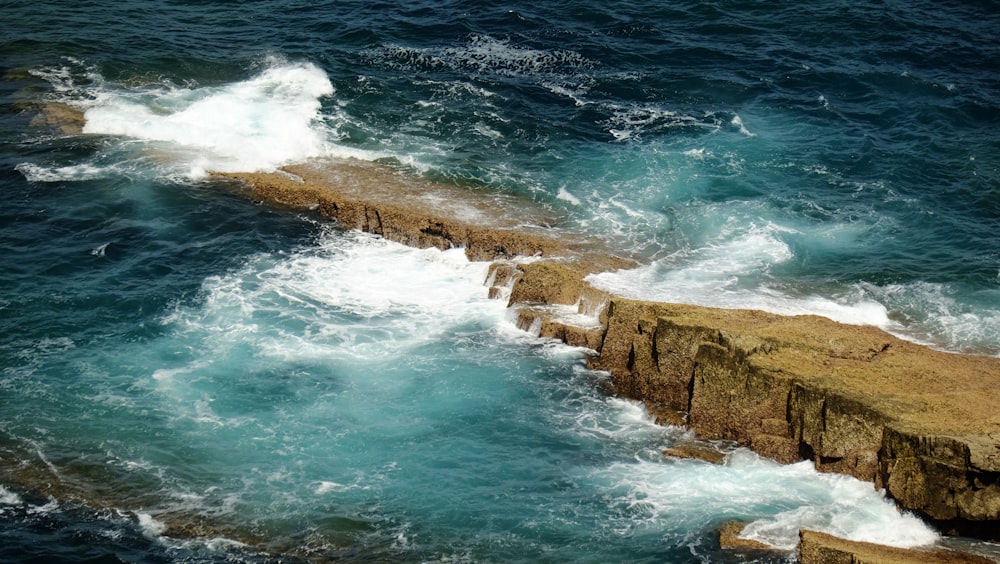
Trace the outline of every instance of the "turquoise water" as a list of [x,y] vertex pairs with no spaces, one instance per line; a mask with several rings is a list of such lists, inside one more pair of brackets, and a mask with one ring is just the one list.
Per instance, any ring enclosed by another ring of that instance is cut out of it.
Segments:
[[[0,154],[0,549],[12,562],[248,562],[344,559],[350,561],[743,561],[718,547],[717,526],[733,518],[748,521],[745,535],[776,547],[763,561],[789,559],[801,525],[857,539],[912,546],[936,542],[938,534],[912,516],[900,514],[868,484],[813,472],[807,463],[781,467],[723,443],[724,466],[663,458],[662,449],[692,438],[682,429],[655,426],[640,406],[602,393],[603,374],[585,369],[586,352],[517,331],[502,301],[486,299],[486,264],[467,262],[461,252],[410,249],[251,201],[239,187],[206,176],[213,170],[265,170],[314,157],[345,156],[390,162],[416,174],[486,193],[518,194],[563,217],[563,228],[587,231],[645,259],[639,269],[593,276],[593,284],[635,297],[823,315],[868,324],[947,350],[1000,355],[1000,151],[995,8],[986,5],[830,6],[628,2],[606,5],[433,3],[162,2],[5,3],[0,44],[2,147]],[[83,132],[65,132],[36,118],[48,103],[85,113]]]

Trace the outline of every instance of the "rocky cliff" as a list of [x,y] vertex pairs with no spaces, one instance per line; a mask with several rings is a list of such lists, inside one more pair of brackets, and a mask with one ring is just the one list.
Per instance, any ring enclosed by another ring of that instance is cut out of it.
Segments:
[[757,311],[731,310],[640,302],[611,298],[607,311],[607,330],[593,366],[610,371],[616,392],[650,403],[655,408],[685,412],[688,424],[703,438],[730,439],[781,462],[811,459],[819,470],[849,474],[884,488],[901,506],[922,513],[947,528],[969,533],[997,535],[996,521],[1000,519],[1000,415],[994,406],[1000,395],[1000,364],[999,359],[943,353],[896,338],[876,328],[844,325],[817,316],[780,316]]
[[[783,463],[811,459],[819,470],[853,475],[886,490],[901,506],[929,517],[947,530],[994,539],[1000,534],[1000,359],[945,353],[896,338],[876,328],[844,325],[816,316],[781,316],[761,312],[635,301],[604,294],[585,283],[586,274],[636,265],[632,258],[619,256],[600,243],[558,228],[558,217],[547,217],[515,200],[475,194],[474,189],[442,185],[410,177],[389,167],[354,161],[336,161],[297,166],[277,173],[224,175],[247,183],[255,198],[315,211],[346,225],[414,246],[464,247],[470,259],[495,261],[488,283],[492,297],[507,297],[523,328],[595,350],[591,366],[609,372],[615,393],[642,401],[668,421],[683,421],[706,439],[729,439]],[[535,257],[528,261],[512,261],[512,257]],[[567,312],[581,314],[567,322]]]

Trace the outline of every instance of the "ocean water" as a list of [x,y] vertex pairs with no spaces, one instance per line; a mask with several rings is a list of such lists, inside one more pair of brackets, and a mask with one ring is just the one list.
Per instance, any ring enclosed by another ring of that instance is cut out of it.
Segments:
[[[516,330],[503,301],[487,299],[485,263],[468,263],[461,251],[415,250],[250,200],[240,187],[211,177],[211,171],[267,170],[325,155],[376,160],[483,194],[516,194],[643,261],[641,268],[592,276],[593,284],[630,297],[825,315],[841,321],[877,325],[905,338],[954,352],[1000,356],[1000,45],[995,40],[1000,8],[991,3],[579,2],[300,2],[87,1],[71,2],[0,2],[0,403],[0,560],[7,562],[355,562],[723,562],[792,560],[799,527],[905,547],[941,542],[940,532],[896,508],[868,483],[814,472],[808,463],[780,466],[725,443],[707,444],[728,454],[723,465],[663,457],[663,448],[696,439],[681,428],[656,426],[639,405],[603,393],[605,374],[586,370],[586,352]],[[733,519],[749,523],[743,535],[774,547],[773,553],[746,555],[720,550],[718,526]],[[82,129],[64,116],[84,115]]]

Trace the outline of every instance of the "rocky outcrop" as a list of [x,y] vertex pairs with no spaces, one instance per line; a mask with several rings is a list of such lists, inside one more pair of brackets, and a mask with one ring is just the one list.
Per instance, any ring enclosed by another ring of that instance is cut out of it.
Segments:
[[740,553],[762,553],[762,555],[773,556],[774,549],[768,545],[751,539],[745,539],[740,536],[747,523],[736,521],[730,521],[725,523],[719,528],[720,540],[720,547],[728,551]]
[[72,135],[81,133],[85,122],[82,112],[77,109],[64,104],[54,103],[47,103],[42,105],[36,117],[32,119],[31,126],[36,127],[51,127],[57,129],[59,132]]
[[819,470],[852,475],[884,488],[904,508],[915,510],[957,531],[979,533],[976,523],[1000,521],[1000,416],[993,406],[1000,397],[1000,361],[995,358],[948,354],[895,338],[877,328],[845,325],[815,316],[781,316],[761,312],[610,299],[607,332],[593,367],[610,371],[614,389],[624,395],[687,412],[689,425],[704,439],[730,439],[781,462],[811,459]]
[[250,187],[253,198],[315,212],[336,220],[346,227],[379,235],[393,241],[416,247],[463,248],[470,260],[485,261],[517,257],[558,257],[575,270],[578,285],[582,285],[580,274],[634,266],[636,261],[614,255],[602,242],[559,227],[559,217],[521,200],[503,195],[476,193],[473,188],[427,181],[386,165],[348,159],[322,161],[287,167],[281,171],[266,173],[217,173],[216,176],[238,179]]
[[869,543],[850,541],[815,531],[801,530],[798,549],[801,564],[990,564],[994,560],[978,555],[938,548],[930,549],[904,549]]
[[944,353],[893,337],[877,328],[844,325],[816,316],[782,316],[756,311],[719,309],[621,299],[590,287],[584,280],[589,273],[634,266],[634,260],[616,255],[603,244],[560,227],[558,219],[513,199],[476,193],[475,189],[427,182],[382,165],[352,161],[312,163],[273,173],[224,175],[247,182],[255,198],[315,211],[346,225],[414,246],[463,247],[471,260],[494,260],[487,283],[491,297],[508,299],[522,328],[594,350],[591,367],[607,371],[615,393],[643,401],[666,421],[687,423],[701,438],[730,440],[784,463],[811,459],[819,470],[842,473],[875,483],[904,507],[930,518],[949,531],[996,539],[1000,531],[1000,359]]

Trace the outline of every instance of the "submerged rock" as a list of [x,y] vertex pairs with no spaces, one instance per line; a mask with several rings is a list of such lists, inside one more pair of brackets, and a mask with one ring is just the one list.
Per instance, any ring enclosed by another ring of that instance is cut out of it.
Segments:
[[69,134],[73,135],[82,133],[85,120],[83,112],[78,109],[65,104],[55,103],[46,103],[39,108],[39,113],[31,120],[31,125],[35,127],[53,127],[65,134]]
[[669,457],[685,459],[692,459],[699,460],[713,464],[722,464],[725,460],[726,454],[708,446],[693,443],[691,444],[679,444],[663,450],[662,454]]

